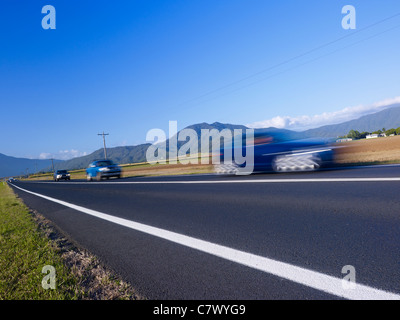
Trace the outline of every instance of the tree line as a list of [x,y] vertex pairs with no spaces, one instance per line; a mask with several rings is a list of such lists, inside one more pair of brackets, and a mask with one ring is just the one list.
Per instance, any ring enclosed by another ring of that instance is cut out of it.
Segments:
[[348,134],[339,138],[350,138],[355,140],[358,139],[365,139],[367,135],[374,134],[383,134],[383,132],[386,136],[395,135],[400,135],[400,127],[396,128],[398,129],[390,128],[392,129],[387,129],[383,128],[380,130],[379,130],[372,132],[365,132],[365,131],[360,133],[359,131],[355,130],[350,130]]

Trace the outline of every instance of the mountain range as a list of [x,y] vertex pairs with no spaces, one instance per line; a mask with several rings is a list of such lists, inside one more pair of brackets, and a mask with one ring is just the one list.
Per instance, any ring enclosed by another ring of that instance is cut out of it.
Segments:
[[[48,159],[47,160],[39,159],[15,158],[17,157],[8,156],[0,153],[0,177],[6,177],[24,175],[28,173],[37,172],[48,168],[52,168],[52,160]],[[63,161],[61,160],[53,160],[54,166]]]
[[360,132],[373,132],[385,128],[387,129],[400,127],[400,104],[395,104],[388,108],[376,113],[363,116],[357,119],[348,121],[342,123],[331,125],[322,126],[318,128],[303,131],[303,134],[307,137],[335,137],[342,136],[348,134],[350,130],[356,130]]
[[[328,125],[300,132],[276,128],[256,129],[283,133],[293,139],[301,139],[314,137],[327,138],[334,138],[345,135],[351,130],[356,130],[360,132],[372,132],[384,128],[388,129],[400,127],[400,105],[393,105],[391,107],[376,113],[363,116],[358,119],[332,125]],[[104,158],[104,154],[103,147],[88,155],[67,160],[54,160],[53,163],[49,160],[18,158],[5,155],[0,153],[0,177],[16,176],[29,173],[52,171],[54,164],[54,169],[64,169],[69,170],[86,168],[92,161]],[[146,159],[146,150],[151,144],[147,143],[134,146],[124,146],[111,148],[107,148],[107,157],[120,164],[144,162]],[[216,129],[220,131],[224,129],[232,130],[237,129],[246,129],[247,127],[242,125],[226,124],[216,122],[212,124],[204,123],[195,124],[187,127],[189,129],[194,129],[200,138],[202,129]],[[187,142],[179,142],[178,147],[183,144]]]

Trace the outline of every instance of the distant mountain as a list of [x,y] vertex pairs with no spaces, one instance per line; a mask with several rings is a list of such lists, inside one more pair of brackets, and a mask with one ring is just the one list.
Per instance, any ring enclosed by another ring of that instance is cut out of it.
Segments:
[[[125,146],[121,147],[107,148],[107,158],[119,164],[136,163],[142,162],[146,161],[146,151],[150,144],[142,144],[135,146]],[[58,163],[54,165],[55,169],[60,169],[71,170],[87,168],[90,163],[96,160],[104,159],[104,149],[102,148],[88,155],[67,160]],[[48,167],[43,171],[50,171],[52,167]]]
[[[148,143],[135,146],[131,146],[107,148],[107,158],[119,164],[146,162],[146,153],[147,149],[151,144]],[[104,149],[100,149],[88,155],[71,159],[58,163],[54,166],[56,170],[59,169],[71,170],[78,169],[87,168],[89,164],[95,160],[102,159],[104,158]],[[200,138],[201,136],[201,129],[216,129],[220,131],[227,129],[232,131],[235,129],[245,129],[248,128],[242,125],[225,124],[217,122],[211,124],[205,123],[196,124],[186,127],[185,129],[194,129]],[[186,143],[186,141],[178,141],[177,146],[179,147]],[[166,142],[166,150],[169,151],[169,138]],[[50,171],[52,167],[44,168],[44,171]]]
[[334,137],[343,136],[348,134],[350,130],[356,130],[360,132],[371,132],[376,131],[383,128],[387,129],[400,127],[400,104],[396,104],[389,108],[382,111],[376,113],[363,116],[358,119],[353,120],[341,123],[340,124],[328,125],[313,129],[311,129],[301,132],[307,137]]
[[[361,117],[357,119],[338,124],[325,126],[300,132],[277,128],[255,129],[255,131],[264,130],[277,133],[281,133],[293,139],[300,139],[313,137],[328,138],[334,138],[345,135],[351,130],[371,132],[384,128],[388,129],[400,127],[400,104],[398,104],[379,112]],[[12,157],[0,154],[0,177],[17,176],[27,172],[32,173],[39,171],[51,171],[52,167],[51,160],[36,160]],[[120,164],[144,162],[146,159],[146,153],[147,149],[151,144],[148,143],[135,146],[130,146],[107,148],[107,154],[108,158]],[[92,161],[104,158],[104,152],[102,148],[88,155],[64,161],[58,160],[54,160],[54,168],[70,170],[86,168]],[[211,124],[205,123],[194,124],[185,128],[194,129],[200,139],[202,129],[216,129],[219,131],[226,129],[230,130],[239,129],[246,130],[246,126],[216,122]],[[178,148],[188,142],[186,141],[178,141]],[[169,145],[169,140],[167,140],[166,148],[168,153]]]
[[[200,153],[201,145],[202,143],[205,138],[202,134],[202,130],[210,130],[210,131],[214,129],[220,132],[223,130],[229,130],[233,134],[234,130],[237,129],[246,130],[247,128],[246,126],[240,125],[228,124],[224,124],[219,122],[215,122],[211,124],[210,124],[203,122],[205,123],[202,123],[191,125],[183,129],[190,129],[195,131],[199,139],[198,140],[198,144],[197,148]],[[186,147],[190,148],[192,144],[186,144],[188,143],[188,139],[185,141],[177,141],[177,145],[178,149],[183,145],[186,145]],[[166,145],[167,152],[169,151],[170,139],[168,139]],[[178,136],[179,138],[179,134],[182,130],[178,132]],[[176,139],[176,136],[172,137]]]
[[[107,148],[107,158],[119,164],[146,162],[146,153],[147,149],[151,144],[148,143],[135,146],[130,146]],[[54,165],[55,170],[60,169],[70,170],[87,168],[90,163],[96,160],[104,159],[104,149],[101,148],[88,155],[60,162]],[[218,122],[212,123],[214,124],[203,123],[192,125],[185,128],[194,129],[200,138],[201,133],[201,129],[215,129],[219,130],[227,129],[231,130],[238,129],[246,129],[246,127],[241,125],[223,124]],[[178,148],[187,142],[180,141],[178,144]],[[49,171],[53,168],[49,166],[42,171]],[[169,150],[169,140],[167,140],[166,149]]]
[[[51,168],[53,162],[50,160],[35,159],[19,158],[14,157],[5,155],[0,153],[0,177],[8,177],[24,175],[28,173],[33,173],[37,171],[41,170],[45,168]],[[62,160],[54,160],[54,165],[58,164]]]
[[244,130],[248,127],[241,125],[228,124],[226,123],[224,124],[219,122],[215,122],[211,124],[209,124],[204,122],[197,124],[191,125],[185,128],[186,129],[191,129],[195,130],[198,135],[200,136],[202,128],[203,129],[210,129],[208,130],[216,129],[220,131],[225,130],[223,129],[228,129],[232,131],[235,129],[240,129]]

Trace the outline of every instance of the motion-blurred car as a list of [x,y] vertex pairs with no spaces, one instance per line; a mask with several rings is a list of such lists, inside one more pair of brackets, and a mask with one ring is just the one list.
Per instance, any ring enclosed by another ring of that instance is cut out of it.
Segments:
[[[334,155],[335,149],[331,144],[329,140],[321,139],[306,139],[296,140],[289,136],[279,132],[270,132],[262,130],[258,130],[254,132],[254,153],[253,172],[285,172],[308,171],[314,171],[324,167],[331,166],[334,162]],[[240,167],[244,168],[246,164],[239,164],[234,161],[234,146],[232,142],[232,147],[226,148],[222,148],[220,154],[220,163],[214,166],[215,172],[221,174],[237,174]],[[246,149],[250,147],[249,141],[246,141],[246,136],[242,134],[242,150],[240,150],[242,155],[246,155]],[[224,157],[226,153],[231,153],[232,161],[224,162]]]
[[111,177],[121,178],[122,172],[121,168],[111,160],[98,160],[93,162],[92,162],[86,170],[86,176],[88,181],[93,181],[91,180],[95,179],[99,181],[103,178],[107,179]]
[[70,180],[70,173],[66,170],[56,170],[53,177],[54,179],[54,181],[65,180]]

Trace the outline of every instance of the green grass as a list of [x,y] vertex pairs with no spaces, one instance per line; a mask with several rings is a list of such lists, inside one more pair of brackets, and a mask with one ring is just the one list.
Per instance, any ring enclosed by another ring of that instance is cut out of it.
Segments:
[[[37,225],[32,218],[27,207],[20,201],[16,197],[10,188],[5,183],[0,183],[0,300],[44,300],[77,299],[77,286],[78,280],[68,271],[56,249],[51,245],[51,241],[44,236],[39,230]],[[42,273],[42,268],[47,265],[52,265],[56,271],[56,276],[55,280],[56,288],[45,290],[42,286],[42,281],[46,274]]]
[[[0,300],[141,300],[145,298],[137,293],[136,290],[100,262],[98,258],[85,250],[77,248],[54,227],[52,223],[38,213],[29,210],[6,183],[0,181]],[[53,266],[56,272],[54,289],[45,289],[42,285],[42,279],[48,275],[41,271],[46,266]]]

